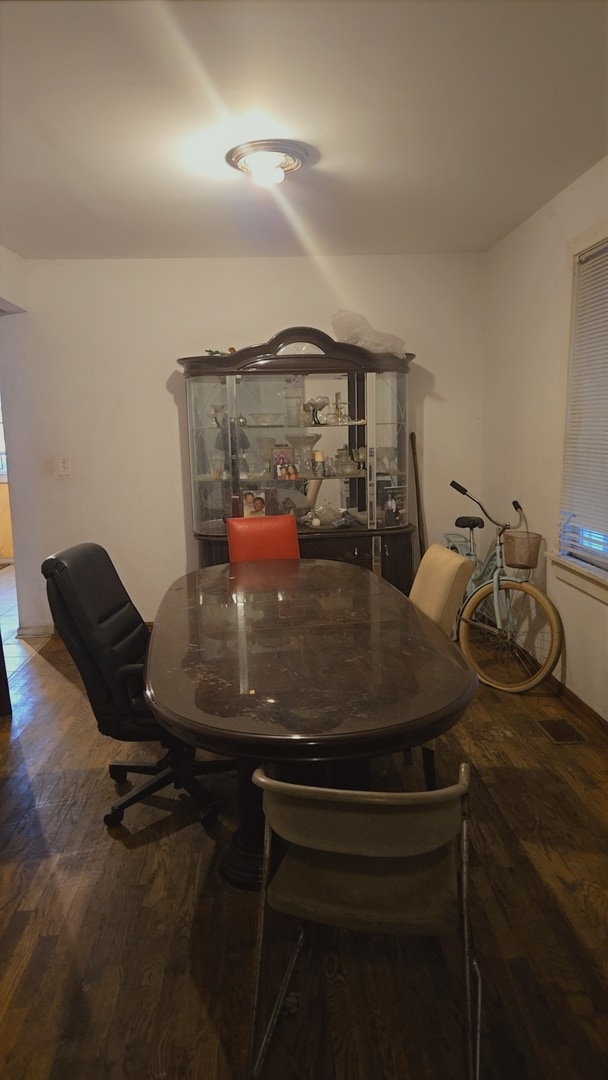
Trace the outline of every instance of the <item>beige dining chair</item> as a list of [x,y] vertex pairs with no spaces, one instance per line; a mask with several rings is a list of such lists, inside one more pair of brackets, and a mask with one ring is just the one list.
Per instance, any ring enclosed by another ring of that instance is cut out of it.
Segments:
[[[264,957],[272,943],[265,933],[267,907],[293,917],[303,924],[314,923],[373,934],[459,936],[462,953],[465,1048],[470,1080],[479,1077],[481,997],[481,977],[473,953],[468,908],[468,875],[469,765],[461,764],[457,784],[439,790],[418,792],[356,791],[298,785],[274,779],[262,767],[255,770],[252,781],[263,790],[265,825],[264,859],[256,946],[254,996],[249,1058],[249,1078],[258,1078],[306,935],[301,924],[271,1015],[256,1053],[259,992]],[[279,848],[289,845],[277,868],[275,842]]]
[[[442,545],[433,544],[425,551],[418,568],[408,597],[416,607],[430,618],[447,634],[452,636],[456,617],[468,583],[473,572],[473,561]],[[422,746],[423,766],[426,784],[429,789],[436,787],[435,752],[435,739]]]

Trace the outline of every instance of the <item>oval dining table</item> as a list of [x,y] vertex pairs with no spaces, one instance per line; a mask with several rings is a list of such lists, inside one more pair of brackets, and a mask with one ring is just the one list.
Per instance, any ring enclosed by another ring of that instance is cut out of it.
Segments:
[[263,814],[260,789],[251,784],[252,771],[262,762],[277,762],[290,778],[304,763],[332,763],[336,775],[353,776],[374,757],[419,746],[448,730],[463,716],[478,687],[477,677],[455,644],[401,592],[369,570],[343,562],[305,559],[215,565],[188,573],[175,581],[164,594],[154,622],[146,663],[146,701],[165,730],[188,744],[236,759],[238,780],[238,828],[218,863],[223,877],[239,888],[259,889],[263,838]]

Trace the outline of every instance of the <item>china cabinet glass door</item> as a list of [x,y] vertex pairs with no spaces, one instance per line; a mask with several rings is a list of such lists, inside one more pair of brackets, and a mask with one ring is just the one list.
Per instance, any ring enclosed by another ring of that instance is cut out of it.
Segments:
[[407,523],[407,437],[405,413],[405,374],[397,372],[380,373],[295,375],[199,375],[187,379],[194,532],[231,515],[294,512],[300,520],[316,508],[324,525],[347,510],[349,520],[371,529]]

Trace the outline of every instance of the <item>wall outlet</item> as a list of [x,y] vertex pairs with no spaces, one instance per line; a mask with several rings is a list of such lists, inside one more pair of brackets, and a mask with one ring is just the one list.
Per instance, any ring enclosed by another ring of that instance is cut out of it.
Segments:
[[57,460],[57,472],[58,476],[71,476],[71,462],[70,458],[66,457],[59,457]]

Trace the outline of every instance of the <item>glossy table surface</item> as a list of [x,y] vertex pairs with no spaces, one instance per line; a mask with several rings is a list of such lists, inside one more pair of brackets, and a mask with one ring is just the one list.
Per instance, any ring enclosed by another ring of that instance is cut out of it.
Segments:
[[319,761],[364,758],[416,746],[446,731],[461,717],[477,690],[477,678],[457,647],[399,591],[371,572],[342,562],[304,559],[212,566],[186,574],[169,587],[157,612],[148,653],[146,697],[160,723],[182,740],[214,752],[256,761]]

